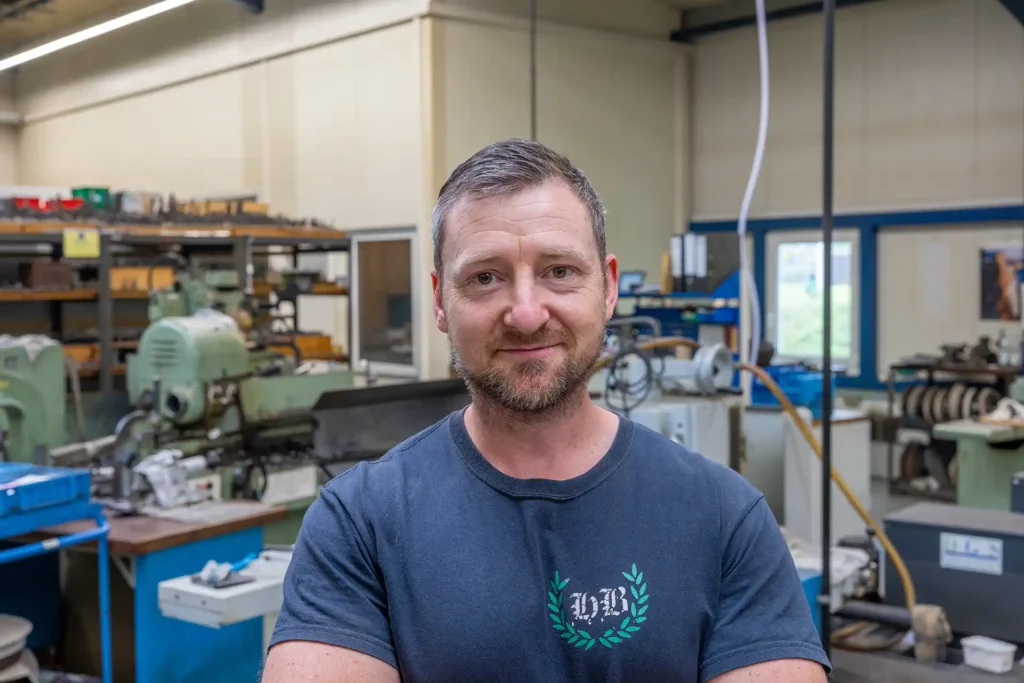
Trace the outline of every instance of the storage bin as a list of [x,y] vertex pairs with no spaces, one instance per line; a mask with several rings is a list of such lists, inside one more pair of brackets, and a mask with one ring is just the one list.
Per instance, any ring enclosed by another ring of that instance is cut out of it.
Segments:
[[961,639],[965,665],[996,674],[1008,673],[1013,667],[1016,648],[1015,645],[984,636],[972,636]]
[[0,518],[38,510],[42,508],[81,501],[88,502],[90,496],[91,476],[87,470],[45,467],[19,463],[0,463]]

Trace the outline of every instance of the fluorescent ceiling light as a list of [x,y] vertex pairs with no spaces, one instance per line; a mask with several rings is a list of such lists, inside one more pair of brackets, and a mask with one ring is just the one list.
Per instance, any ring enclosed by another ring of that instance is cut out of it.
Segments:
[[191,3],[196,0],[163,0],[152,5],[91,27],[12,56],[0,60],[0,72],[20,65],[32,60],[49,54],[146,19]]

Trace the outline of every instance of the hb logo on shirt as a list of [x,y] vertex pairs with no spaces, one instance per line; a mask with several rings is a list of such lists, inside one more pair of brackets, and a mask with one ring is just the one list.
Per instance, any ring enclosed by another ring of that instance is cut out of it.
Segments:
[[[630,583],[629,591],[633,598],[630,602],[626,597],[626,587],[600,588],[601,599],[587,593],[574,593],[570,595],[572,619],[567,618],[563,603],[564,591],[570,579],[562,579],[557,570],[550,584],[548,610],[554,628],[569,645],[591,649],[596,642],[609,649],[632,638],[632,634],[640,631],[640,626],[647,618],[649,594],[641,573],[633,563],[631,572],[621,572]],[[606,619],[626,615],[618,627],[609,628],[600,636],[595,637],[585,630],[576,628],[575,622],[582,621],[589,627],[600,612],[602,624]]]

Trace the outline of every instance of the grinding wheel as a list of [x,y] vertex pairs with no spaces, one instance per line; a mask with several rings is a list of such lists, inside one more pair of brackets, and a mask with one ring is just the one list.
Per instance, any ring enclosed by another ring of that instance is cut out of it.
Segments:
[[27,639],[33,628],[31,622],[20,617],[10,615],[0,614],[0,675],[20,661],[20,657],[27,644]]

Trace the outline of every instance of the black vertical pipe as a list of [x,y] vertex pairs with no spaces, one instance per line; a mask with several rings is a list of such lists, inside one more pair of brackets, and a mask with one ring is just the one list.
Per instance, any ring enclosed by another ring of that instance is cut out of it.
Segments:
[[530,74],[529,78],[530,96],[530,132],[531,140],[537,141],[537,0],[530,0]]
[[834,151],[834,54],[835,0],[824,0],[823,10],[824,22],[823,51],[823,135],[822,220],[824,263],[823,357],[822,368],[823,393],[822,404],[822,456],[821,479],[822,517],[822,581],[819,599],[820,605],[822,641],[826,654],[830,654],[831,618],[830,602],[831,588],[830,566],[831,532],[831,471],[832,467],[831,436],[832,411],[831,332],[832,312],[831,308],[832,280],[833,189]]
[[113,375],[115,350],[113,336],[113,300],[111,286],[111,270],[113,266],[111,235],[103,230],[100,235],[100,249],[98,275],[98,320],[100,355],[100,392],[105,393],[112,392],[114,384]]

